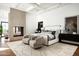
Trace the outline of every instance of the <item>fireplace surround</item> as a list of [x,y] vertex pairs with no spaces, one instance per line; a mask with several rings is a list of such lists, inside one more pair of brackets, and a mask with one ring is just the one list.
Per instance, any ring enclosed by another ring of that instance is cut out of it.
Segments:
[[13,32],[14,36],[13,34],[14,37],[20,36],[23,36],[24,34],[24,27],[20,26],[14,26],[13,28]]

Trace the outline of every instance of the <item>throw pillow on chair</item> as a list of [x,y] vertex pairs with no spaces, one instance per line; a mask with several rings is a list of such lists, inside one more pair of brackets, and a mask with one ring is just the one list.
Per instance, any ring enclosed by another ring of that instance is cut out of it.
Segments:
[[25,35],[27,36],[24,36],[22,40],[24,41],[22,42],[26,44],[29,45],[30,35]]

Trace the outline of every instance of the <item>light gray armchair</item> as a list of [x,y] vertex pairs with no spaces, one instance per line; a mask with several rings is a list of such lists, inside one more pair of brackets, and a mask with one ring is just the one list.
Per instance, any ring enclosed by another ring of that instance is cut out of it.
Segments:
[[42,42],[43,38],[43,37],[38,36],[36,37],[32,37],[30,41],[29,40],[29,45],[33,48],[41,48],[43,45],[43,40]]

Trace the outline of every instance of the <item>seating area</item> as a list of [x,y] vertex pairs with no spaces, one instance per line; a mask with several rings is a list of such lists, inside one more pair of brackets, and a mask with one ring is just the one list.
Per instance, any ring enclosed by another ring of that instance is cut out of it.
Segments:
[[55,34],[55,39],[54,36],[52,34],[48,34],[50,35],[43,33],[37,33],[39,34],[35,34],[25,35],[22,40],[24,44],[26,44],[32,47],[33,48],[40,48],[44,46],[44,45],[47,46],[51,45],[57,42],[59,42],[58,36],[59,35]]
[[22,38],[23,42],[24,43],[32,47],[33,48],[41,48],[43,45],[43,37],[35,36],[31,36],[28,35],[24,36],[23,40]]

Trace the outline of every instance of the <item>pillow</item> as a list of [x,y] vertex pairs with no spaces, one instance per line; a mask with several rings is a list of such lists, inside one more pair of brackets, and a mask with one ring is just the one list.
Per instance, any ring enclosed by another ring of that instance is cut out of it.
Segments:
[[42,32],[46,34],[51,34],[51,32]]
[[29,38],[31,36],[29,35],[25,35],[24,38]]
[[54,39],[54,35],[50,34],[49,36],[48,34],[49,40],[50,40]]
[[55,35],[56,31],[52,31],[51,34],[54,35]]

